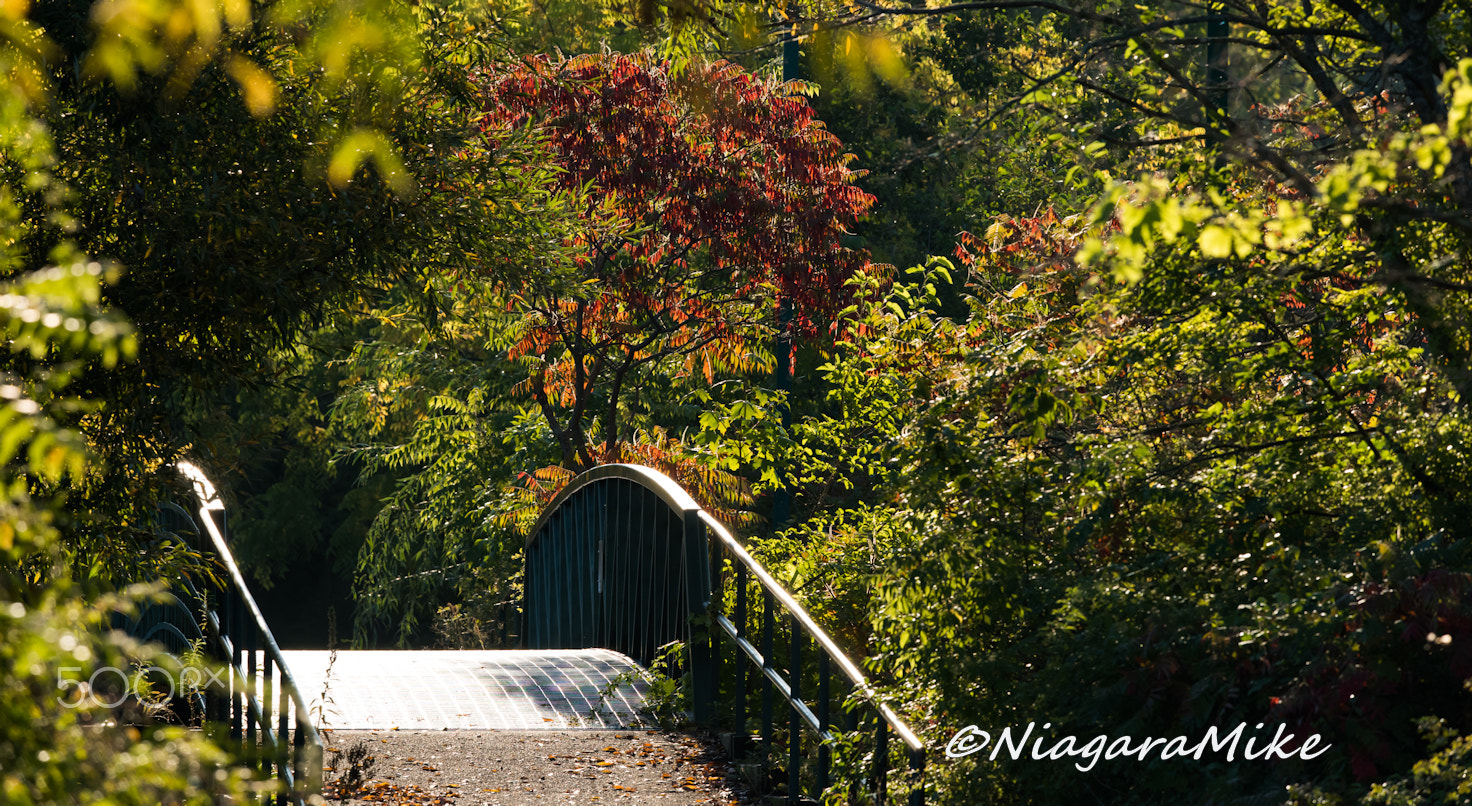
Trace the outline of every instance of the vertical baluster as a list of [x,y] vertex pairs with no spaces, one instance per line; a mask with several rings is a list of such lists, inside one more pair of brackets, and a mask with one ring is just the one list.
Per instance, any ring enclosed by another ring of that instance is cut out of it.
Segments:
[[[769,764],[772,757],[773,725],[773,687],[769,676],[763,673],[762,716],[762,747],[764,768]],[[762,653],[764,669],[772,669],[772,662],[775,600],[770,592],[763,588]]]
[[[228,723],[228,701],[229,693],[228,678],[223,678],[223,685],[217,685],[211,690],[212,694],[207,705],[207,717],[216,728],[223,729]],[[228,606],[224,599],[217,597],[214,608],[216,635],[219,641],[210,657],[212,662],[222,665],[228,661],[224,643],[227,633],[226,622],[228,618]],[[217,731],[211,738],[215,739],[220,738],[221,734]]]
[[308,793],[320,793],[323,787],[323,745],[319,742],[305,747],[307,773],[304,782],[304,790]]
[[585,604],[584,575],[582,571],[585,557],[582,544],[581,516],[586,494],[581,490],[574,501],[570,501],[574,508],[568,513],[566,535],[569,561],[564,572],[564,584],[568,589],[570,606],[570,622],[569,647],[579,649],[586,648],[585,639],[583,632],[583,609]]
[[258,626],[253,619],[247,619],[244,632],[246,636],[246,666],[245,701],[246,753],[252,767],[257,769],[259,763],[257,726],[257,715],[251,706],[257,695],[257,647],[259,636]]
[[636,585],[637,603],[635,608],[637,657],[644,663],[653,664],[656,644],[652,621],[655,604],[654,591],[662,581],[656,579],[656,566],[655,562],[657,541],[667,539],[667,534],[655,534],[656,526],[648,500],[653,495],[641,485],[635,485],[637,505],[637,514],[633,523],[638,547],[636,555]]
[[[721,696],[724,652],[722,648],[724,643],[724,632],[714,619],[717,614],[726,615],[726,610],[724,582],[727,577],[724,555],[722,548],[713,531],[702,523],[706,545],[708,546],[711,577],[712,607],[708,613],[707,627],[709,635],[714,683],[712,687],[713,708],[718,706]],[[739,653],[733,652],[733,660],[739,663]],[[713,716],[713,722],[719,722],[719,718]]]
[[[743,745],[748,735],[747,724],[747,689],[748,659],[738,646],[734,651],[735,673],[734,713],[735,723],[734,728]],[[735,589],[736,604],[735,609],[735,627],[738,636],[745,639],[747,635],[747,587],[749,570],[745,564],[737,562]]]
[[823,738],[830,726],[830,658],[826,649],[818,647],[819,662],[818,669],[818,708],[819,734],[817,784],[819,800],[828,786],[831,756],[831,747]]
[[653,596],[650,617],[655,635],[651,643],[655,646],[677,640],[684,642],[685,652],[681,661],[691,676],[692,707],[695,703],[693,695],[697,690],[704,694],[704,681],[697,681],[694,676],[698,672],[689,661],[701,651],[695,645],[688,617],[690,585],[696,583],[690,577],[685,548],[684,522],[673,511],[662,506],[662,502],[651,491],[648,502],[659,512],[658,520],[662,525],[662,535],[654,544],[655,555],[651,560],[654,575]]
[[541,609],[540,602],[540,560],[541,542],[545,530],[538,532],[526,546],[525,575],[523,582],[523,594],[524,602],[522,612],[523,634],[520,644],[525,649],[537,649],[540,645],[540,613]]
[[306,776],[305,731],[308,716],[299,703],[295,710],[296,718],[296,724],[292,743],[293,749],[292,758],[292,764],[295,794],[300,794],[307,784]]
[[604,647],[612,646],[609,625],[610,606],[608,573],[611,567],[609,553],[609,531],[607,527],[608,511],[608,484],[595,484],[596,506],[589,512],[598,549],[597,584],[596,634],[595,646]]
[[[709,606],[705,614],[707,618],[708,652],[712,677],[711,694],[713,707],[718,706],[724,673],[721,635],[722,631],[716,621],[717,614],[724,614],[725,592],[721,584],[724,577],[720,570],[722,561],[713,545],[709,541],[711,536],[701,523],[702,535],[706,539],[700,542],[706,548],[707,558],[708,568],[712,568],[708,589],[710,593]],[[712,721],[718,723],[721,719],[713,714]]]
[[561,631],[562,615],[562,599],[565,594],[565,585],[561,584],[557,572],[561,558],[561,526],[566,512],[557,512],[549,522],[547,532],[543,538],[547,543],[543,551],[543,580],[544,586],[543,597],[548,613],[548,633],[547,648],[563,648]]
[[721,719],[713,713],[721,698],[724,653],[722,648],[724,632],[716,622],[716,614],[725,615],[724,562],[721,552],[713,539],[714,535],[702,523],[701,527],[705,540],[701,542],[707,548],[712,577],[709,589],[711,593],[711,605],[707,613],[707,627],[712,675],[711,695],[712,699],[712,723],[718,723]]
[[556,623],[556,605],[558,592],[555,587],[553,568],[555,564],[555,524],[550,519],[539,540],[538,561],[538,615],[540,638],[537,648],[548,649],[557,648]]
[[[683,519],[672,510],[660,506],[664,535],[656,544],[655,577],[660,593],[653,604],[653,617],[658,634],[655,645],[679,639],[686,645],[682,662],[691,674],[691,692],[698,690],[704,693],[704,681],[696,681],[694,675],[697,671],[690,660],[702,651],[695,644],[690,621],[689,593],[699,580],[692,578],[687,560]],[[651,492],[650,503],[657,505],[661,503]]]
[[554,646],[558,648],[573,648],[571,641],[572,624],[571,613],[573,604],[571,588],[566,579],[566,570],[571,566],[569,524],[569,514],[565,508],[555,515],[556,524],[552,546],[552,550],[555,558],[552,564],[555,576],[553,586],[556,593],[557,610],[556,629],[557,637]]
[[[706,524],[697,514],[681,516],[684,523],[684,531],[691,537],[685,542],[692,557],[694,567],[689,570],[689,583],[692,587],[680,612],[703,619],[702,636],[698,642],[691,644],[700,651],[691,655],[692,671],[704,681],[704,685],[695,687],[701,722],[712,723],[716,721],[715,710],[719,697],[719,678],[720,642],[719,629],[712,619],[714,600],[717,595],[716,578],[719,574],[718,566],[712,567],[711,533]],[[682,617],[690,631],[695,628],[688,617]]]
[[[288,749],[290,745],[290,739],[288,719],[291,704],[288,689],[282,684],[279,694],[277,714],[278,723],[277,734],[277,744],[275,749],[277,773],[277,777],[284,785],[287,779],[288,763]],[[282,791],[278,796],[278,804],[287,804],[289,794],[283,785]]]
[[584,622],[582,640],[582,647],[597,647],[601,645],[597,642],[598,560],[598,543],[592,518],[596,510],[596,492],[590,489],[583,492],[579,515],[579,522],[583,555],[582,579],[583,613]]
[[875,719],[876,725],[876,742],[874,780],[877,806],[885,806],[888,799],[887,794],[887,783],[889,759],[888,743],[889,733],[889,727],[882,715],[876,713]]
[[651,589],[655,587],[654,564],[655,546],[654,524],[645,504],[649,494],[643,486],[634,483],[634,511],[632,539],[635,547],[633,573],[634,584],[633,611],[634,646],[638,649],[636,656],[643,663],[651,666],[654,658],[653,635],[649,621],[650,611],[655,608],[651,600]]
[[[845,722],[847,731],[851,734],[856,734],[859,728],[859,717],[857,707],[849,706],[846,710]],[[849,799],[851,803],[859,801],[859,775],[850,775]],[[857,768],[859,759],[855,758],[853,762],[854,768]],[[853,752],[858,753],[858,749],[856,745]]]
[[544,576],[547,582],[546,595],[550,611],[548,648],[560,649],[565,647],[565,632],[563,626],[566,611],[564,605],[567,586],[561,578],[559,572],[564,566],[562,535],[566,512],[558,511],[549,523],[548,533],[543,537],[547,542],[544,558],[546,569]]
[[[697,614],[691,596],[699,592],[702,586],[699,569],[704,568],[697,553],[693,553],[694,545],[705,545],[686,533],[686,529],[703,529],[697,518],[694,524],[687,523],[682,515],[671,509],[664,509],[663,517],[667,525],[667,535],[660,565],[665,594],[660,606],[663,636],[660,641],[679,639],[685,642],[684,662],[691,675],[693,699],[691,704],[707,714],[709,702],[705,701],[709,693],[709,646],[698,646],[690,618]],[[698,665],[695,658],[702,659]]]
[[634,517],[633,483],[622,480],[612,482],[617,485],[618,505],[615,510],[619,514],[617,543],[612,547],[618,562],[616,577],[618,581],[618,593],[616,630],[618,637],[617,650],[633,657],[638,655],[631,627],[632,615],[632,583],[631,565],[636,559],[632,556],[635,545],[632,540]]
[[795,805],[801,797],[801,718],[795,704],[801,702],[800,684],[801,676],[802,643],[807,638],[799,625],[795,614],[789,614],[790,640],[790,664],[788,684],[791,696],[789,726],[789,763],[788,803]]
[[231,693],[230,698],[230,739],[238,743],[242,737],[242,720],[243,712],[242,703],[243,685],[235,671],[240,667],[242,651],[240,626],[243,622],[242,614],[243,608],[232,591],[227,595],[229,614],[228,621],[230,625],[229,633],[231,641],[231,651],[229,661],[230,667],[227,673],[230,680]]
[[526,546],[525,575],[523,582],[522,637],[519,644],[522,648],[531,649],[538,648],[540,641],[540,556],[541,542],[546,527],[533,536]]
[[605,570],[606,614],[608,637],[605,646],[627,654],[628,650],[623,625],[625,582],[622,572],[623,564],[627,551],[620,531],[627,516],[624,485],[620,480],[612,479],[600,483],[607,501],[607,512],[604,519],[605,543]]
[[914,787],[911,792],[908,801],[908,806],[924,806],[924,749],[909,749],[911,777]]
[[[223,723],[223,710],[221,706],[222,697],[217,686],[206,685],[203,690],[204,704],[203,727],[212,742],[219,738],[216,728]],[[209,628],[209,616],[214,614],[216,624],[220,623],[220,608],[218,603],[207,599],[204,605],[206,612],[204,623],[205,629]],[[212,646],[210,654],[206,657],[210,663],[218,663],[218,646]],[[206,673],[207,681],[210,676]]]
[[556,596],[554,573],[553,539],[549,525],[548,531],[544,532],[539,542],[538,582],[539,586],[538,602],[539,618],[541,625],[541,639],[537,648],[555,648],[555,614]]
[[569,630],[567,647],[577,649],[586,648],[582,634],[582,613],[584,593],[581,569],[584,555],[582,549],[580,522],[585,493],[579,492],[573,510],[568,513],[565,538],[567,549],[567,564],[562,571],[563,583],[568,592],[569,610]]
[[268,779],[273,777],[280,778],[280,771],[273,768],[276,740],[271,734],[274,721],[272,717],[274,683],[273,662],[268,655],[263,657],[262,666],[261,721],[263,740],[263,751],[261,755],[261,767],[264,777]]
[[[648,583],[644,589],[644,606],[641,613],[646,645],[652,658],[657,654],[659,646],[676,637],[663,629],[665,620],[669,613],[667,606],[671,585],[668,563],[674,532],[674,527],[656,495],[651,491],[641,486],[643,507],[642,520],[649,535],[648,552],[644,560],[648,573]],[[679,581],[676,577],[673,582],[677,594]]]

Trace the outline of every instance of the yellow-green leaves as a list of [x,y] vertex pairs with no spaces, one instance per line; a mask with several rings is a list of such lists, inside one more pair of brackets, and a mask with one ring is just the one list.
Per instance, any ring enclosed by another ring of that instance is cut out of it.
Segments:
[[1318,184],[1320,200],[1329,211],[1339,214],[1342,225],[1349,226],[1354,222],[1353,214],[1357,211],[1365,199],[1373,194],[1384,194],[1399,173],[1399,164],[1409,143],[1403,138],[1396,138],[1389,150],[1357,150],[1350,160],[1335,167]]
[[1275,251],[1289,249],[1298,245],[1312,233],[1313,225],[1302,202],[1283,199],[1277,201],[1276,213],[1264,222],[1263,231],[1263,244],[1267,249]]
[[249,4],[244,0],[102,0],[93,7],[92,18],[97,30],[96,43],[86,58],[85,67],[90,76],[106,77],[124,89],[136,87],[138,73],[157,73],[172,65],[176,69],[171,82],[179,90],[186,88],[204,64],[210,59],[227,31],[241,29],[251,22]]
[[[77,263],[68,266],[47,268],[24,276],[17,280],[0,286],[0,325],[13,352],[27,352],[35,360],[98,356],[107,367],[136,352],[132,329],[125,321],[100,309],[100,284],[105,271],[99,263]],[[6,377],[0,385],[0,467],[9,467],[18,456],[24,455],[29,474],[55,483],[65,476],[82,476],[86,470],[87,454],[81,435],[70,429],[62,428],[45,413],[52,406],[76,407],[80,402],[58,398],[70,376],[64,365],[57,365],[27,378]]]
[[[332,149],[327,172],[329,180],[339,186],[348,183],[364,160],[371,160],[386,183],[400,194],[413,188],[396,145],[388,139],[385,117],[411,94],[407,88],[421,55],[420,31],[407,5],[387,0],[291,0],[273,5],[269,19],[253,20],[247,0],[100,0],[92,12],[97,41],[84,58],[85,72],[92,78],[109,80],[125,91],[135,90],[142,74],[168,75],[166,98],[182,99],[206,65],[217,61],[240,88],[242,101],[251,114],[261,118],[274,112],[280,93],[277,80],[282,70],[303,76],[315,72],[322,78],[317,89],[326,94],[340,93],[356,99],[344,109],[347,114],[326,124]],[[271,70],[233,48],[250,44],[231,36],[253,25],[258,29],[290,30],[295,43]]]
[[1206,194],[1182,193],[1160,178],[1148,176],[1134,183],[1115,185],[1094,209],[1094,221],[1103,222],[1112,219],[1117,228],[1113,233],[1086,241],[1078,255],[1079,264],[1088,266],[1107,261],[1116,280],[1130,283],[1139,282],[1156,249],[1165,247],[1193,249],[1206,259],[1247,259],[1262,248],[1274,253],[1293,249],[1314,230],[1304,203],[1288,199],[1236,200],[1215,191]]
[[896,88],[907,87],[910,81],[910,71],[893,38],[883,31],[862,31],[848,29],[836,32],[820,27],[804,37],[807,43],[806,49],[811,56],[812,69],[820,84],[831,84],[842,73],[851,87],[863,96],[873,92],[876,79]]
[[412,190],[413,183],[405,169],[397,150],[382,131],[369,128],[358,128],[346,136],[334,150],[327,171],[328,178],[334,185],[341,186],[348,184],[359,167],[370,159],[385,182],[398,193],[406,193]]
[[247,108],[253,116],[263,117],[271,113],[275,109],[278,92],[277,84],[267,72],[245,57],[233,54],[226,62],[226,70],[239,85]]
[[1444,95],[1449,95],[1447,119],[1445,133],[1448,137],[1465,140],[1472,134],[1472,59],[1462,59],[1454,70],[1448,72],[1443,81],[1441,89]]
[[1318,228],[1354,228],[1361,211],[1396,193],[1396,188],[1407,183],[1442,180],[1458,147],[1472,142],[1472,60],[1465,60],[1445,77],[1442,87],[1449,108],[1445,126],[1426,125],[1413,132],[1394,133],[1371,147],[1359,149],[1323,169],[1305,195],[1301,189],[1309,184],[1299,179],[1300,193],[1256,193],[1245,183],[1228,191],[1198,191],[1184,178],[1173,184],[1153,174],[1111,187],[1094,207],[1095,223],[1113,222],[1117,231],[1086,243],[1077,256],[1081,265],[1107,263],[1117,281],[1138,282],[1143,276],[1147,265],[1160,248],[1194,249],[1201,257],[1214,260],[1245,260],[1260,256],[1270,259],[1301,248]]
[[121,318],[99,309],[100,283],[105,270],[99,263],[78,263],[65,267],[52,267],[27,275],[16,282],[0,286],[0,325],[7,337],[12,351],[29,353],[38,360],[54,352],[67,356],[95,354],[109,367],[135,353],[136,345],[131,326]]

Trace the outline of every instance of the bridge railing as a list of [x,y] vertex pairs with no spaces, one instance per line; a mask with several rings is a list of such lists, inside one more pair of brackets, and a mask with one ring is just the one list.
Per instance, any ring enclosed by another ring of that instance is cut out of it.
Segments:
[[[785,738],[788,804],[804,801],[803,791],[818,796],[829,787],[840,730],[861,739],[844,747],[851,770],[867,758],[866,788],[877,803],[891,802],[891,792],[906,790],[911,805],[923,804],[924,744],[901,718],[879,698],[862,671],[792,595],[716,520],[671,479],[647,467],[605,464],[576,477],[543,512],[527,539],[525,634],[528,648],[610,647],[648,665],[660,646],[676,640],[684,643],[693,717],[700,723],[730,722],[738,756],[754,749],[764,772],[776,768]],[[775,645],[780,626],[787,636],[784,663]],[[896,753],[909,772],[891,776]],[[811,753],[803,753],[805,734],[814,740]],[[760,720],[755,737],[747,726]],[[723,645],[733,648],[726,663]]]
[[223,685],[206,691],[204,713],[207,726],[224,734],[261,778],[279,782],[274,795],[266,795],[279,804],[306,804],[322,791],[323,745],[304,700],[230,550],[215,512],[224,517],[224,506],[208,477],[194,465],[181,462],[177,468],[193,485],[198,504],[197,518],[191,517],[202,552],[212,553],[225,569],[224,589],[202,595],[198,588],[185,580],[185,589],[203,612],[203,636],[208,654],[228,668]]
[[[759,747],[763,760],[769,762],[777,751],[774,705],[787,710],[787,789],[790,798],[804,791],[802,736],[810,731],[818,740],[809,789],[819,795],[829,787],[835,730],[834,707],[840,709],[843,731],[868,733],[867,740],[848,752],[868,755],[868,784],[877,804],[891,801],[891,736],[898,738],[908,762],[908,804],[923,805],[924,744],[899,715],[883,703],[861,670],[795,598],[731,535],[724,525],[702,510],[699,514],[710,534],[714,568],[731,574],[730,585],[713,585],[717,594],[710,605],[710,617],[722,636],[736,648],[730,687],[733,721],[743,737],[751,708],[750,678],[755,671],[761,689]],[[786,621],[786,666],[785,671],[776,646],[779,621]],[[720,670],[718,644],[712,641],[713,669]],[[839,686],[856,696],[846,696],[833,685],[836,668]],[[804,675],[806,663],[814,663],[815,675]],[[804,679],[815,680],[816,692],[805,688]],[[761,599],[759,608],[751,600],[755,593]],[[756,624],[759,636],[750,634]]]
[[670,642],[692,643],[689,614],[702,611],[709,594],[709,577],[703,527],[695,501],[668,477],[641,466],[616,464],[597,467],[573,479],[545,509],[527,539],[522,636],[531,649],[569,649],[599,647],[620,651],[647,667]]

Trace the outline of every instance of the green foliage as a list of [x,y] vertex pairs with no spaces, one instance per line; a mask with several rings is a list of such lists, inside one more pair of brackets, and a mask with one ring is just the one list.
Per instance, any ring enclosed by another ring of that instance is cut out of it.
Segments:
[[[89,803],[130,804],[210,804],[222,797],[243,797],[250,788],[248,773],[196,731],[145,723],[136,727],[103,722],[118,713],[87,702],[75,689],[69,691],[60,684],[69,669],[130,668],[129,659],[151,666],[167,661],[147,649],[117,637],[98,637],[119,599],[101,598],[85,604],[65,583],[54,583],[41,588],[29,588],[23,602],[9,584],[0,596],[0,739],[0,797],[10,804]],[[5,563],[16,561],[17,552],[6,552]]]
[[1433,804],[1452,804],[1464,802],[1472,792],[1472,770],[1468,767],[1472,759],[1472,739],[1458,735],[1457,731],[1448,728],[1440,718],[1427,717],[1418,721],[1418,726],[1427,740],[1433,755],[1415,763],[1409,775],[1399,776],[1384,784],[1376,784],[1363,802],[1380,806],[1429,806]]
[[[952,360],[922,382],[930,401],[902,435],[896,522],[916,536],[879,580],[876,665],[899,677],[899,696],[936,725],[937,743],[968,723],[999,729],[1046,719],[1076,735],[1200,735],[1208,725],[1260,721],[1321,734],[1335,746],[1317,762],[1255,766],[1145,764],[1077,773],[1063,764],[955,762],[935,771],[946,802],[1050,802],[1071,791],[1130,792],[1126,802],[1166,802],[1188,775],[1204,798],[1271,798],[1291,784],[1306,797],[1355,798],[1386,773],[1407,771],[1421,754],[1413,720],[1438,714],[1463,730],[1469,657],[1456,649],[1472,611],[1463,534],[1469,505],[1461,444],[1472,431],[1461,402],[1465,343],[1460,295],[1424,296],[1385,262],[1406,260],[1423,282],[1460,285],[1462,230],[1430,210],[1446,202],[1434,154],[1464,147],[1429,128],[1353,154],[1322,174],[1312,197],[1294,199],[1227,170],[1220,190],[1194,195],[1210,178],[1185,165],[1169,178],[1148,177],[1108,195],[1094,218],[1003,219],[962,253],[973,269],[973,315],[935,349]],[[1459,79],[1446,85],[1453,111]]]
[[[208,459],[258,474],[262,460],[236,448],[258,437],[276,443],[286,418],[265,438],[255,422],[232,434],[219,413],[243,415],[254,407],[290,403],[301,415],[321,418],[329,401],[287,400],[271,383],[303,370],[295,342],[380,286],[423,287],[423,275],[498,259],[518,237],[537,237],[536,223],[481,229],[498,198],[479,194],[501,186],[485,179],[507,169],[496,155],[521,147],[483,148],[465,124],[473,101],[472,76],[493,48],[485,15],[462,4],[312,3],[192,5],[142,1],[113,3],[89,26],[87,4],[60,1],[38,7],[36,21],[52,33],[60,58],[48,61],[45,127],[56,151],[47,171],[30,171],[27,183],[57,180],[50,204],[23,204],[18,269],[33,266],[68,243],[121,262],[128,271],[103,293],[107,302],[139,326],[136,361],[111,370],[99,362],[77,367],[76,390],[102,404],[80,424],[109,469],[71,498],[77,511],[110,513],[107,524],[79,518],[66,527],[75,551],[121,579],[146,575],[148,525],[158,492],[152,471],[188,448],[216,453]],[[308,502],[279,500],[247,508],[302,511]],[[320,449],[307,465],[327,462]]]
[[357,344],[350,355],[345,388],[332,413],[332,428],[354,447],[336,460],[357,469],[365,478],[395,478],[355,557],[355,641],[374,642],[382,634],[404,644],[429,627],[436,610],[455,601],[472,611],[515,596],[521,543],[509,520],[528,503],[505,490],[520,469],[550,464],[556,452],[535,415],[516,406],[511,390],[517,376],[505,354],[517,322],[480,289],[446,280],[438,285],[442,318],[431,326],[410,306],[384,307],[371,338]]
[[868,617],[875,605],[871,599],[876,576],[883,572],[890,561],[910,540],[884,509],[861,506],[854,509],[834,509],[815,516],[777,536],[754,541],[751,554],[788,590],[851,657],[866,658],[871,652],[871,625]]
[[70,363],[94,354],[113,360],[132,351],[132,329],[117,315],[99,308],[100,269],[80,262],[74,268],[52,268],[29,274],[0,288],[7,303],[0,311],[0,322],[14,334],[10,349],[40,358],[27,378],[13,377],[3,389],[7,401],[0,417],[0,436],[6,455],[0,480],[0,657],[0,799],[15,804],[84,803],[151,804],[214,803],[221,797],[244,797],[250,776],[200,733],[144,722],[135,726],[78,688],[74,673],[105,667],[128,669],[134,664],[179,669],[153,649],[104,631],[115,610],[136,606],[148,592],[134,589],[121,596],[102,596],[72,581],[58,539],[59,483],[82,478],[94,469],[80,434],[60,425],[49,412],[68,414],[85,407],[68,389]]
[[[101,633],[111,613],[140,595],[105,596],[106,589],[143,575],[178,576],[199,560],[148,541],[159,469],[189,446],[241,459],[230,437],[253,434],[315,447],[325,402],[255,391],[275,371],[302,371],[294,339],[354,296],[428,271],[498,259],[539,226],[513,223],[488,233],[475,227],[499,199],[479,195],[522,139],[500,149],[467,147],[471,73],[490,48],[481,18],[457,4],[290,2],[261,5],[122,0],[103,4],[64,2],[6,6],[0,54],[6,80],[0,96],[0,272],[0,320],[11,346],[0,385],[0,449],[3,455],[0,548],[0,797],[6,803],[209,803],[247,798],[250,775],[200,733],[129,722],[131,717],[65,701],[61,674],[76,666],[165,663],[150,650]],[[277,486],[255,503],[261,509],[311,511],[315,502]],[[327,465],[321,451],[285,460],[295,480],[312,478]],[[200,424],[201,415],[228,400],[256,421]],[[281,535],[255,535],[258,565],[270,566]],[[122,261],[126,272],[88,260],[88,253]],[[318,418],[291,434],[295,416]]]
[[642,706],[638,717],[649,725],[667,731],[678,730],[687,724],[690,706],[690,676],[688,672],[675,678],[686,656],[685,644],[675,641],[660,647],[649,669],[637,666],[612,678],[599,693],[599,703],[590,715],[596,717],[601,711],[613,715],[606,703],[618,697],[621,687],[633,686],[642,691]]

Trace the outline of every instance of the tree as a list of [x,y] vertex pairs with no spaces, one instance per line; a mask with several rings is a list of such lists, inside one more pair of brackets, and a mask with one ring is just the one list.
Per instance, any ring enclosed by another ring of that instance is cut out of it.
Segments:
[[[108,468],[73,494],[78,512],[111,512],[106,523],[78,517],[65,530],[84,562],[123,574],[147,575],[148,553],[136,550],[146,540],[157,490],[153,470],[188,448],[203,450],[229,439],[200,424],[291,369],[283,355],[333,311],[389,285],[422,286],[423,275],[469,259],[496,260],[506,250],[483,240],[487,200],[474,192],[476,178],[498,170],[499,155],[467,148],[466,101],[475,95],[466,68],[492,47],[474,14],[455,4],[374,3],[350,12],[331,4],[271,4],[253,9],[121,3],[93,16],[83,2],[40,5],[35,18],[54,36],[57,57],[47,62],[52,97],[44,119],[57,144],[53,173],[67,186],[66,221],[56,221],[48,208],[30,205],[19,270],[37,265],[66,240],[125,265],[121,281],[106,290],[106,300],[139,327],[139,358],[124,368],[82,367],[74,389],[102,404],[79,423]],[[175,10],[199,30],[150,27]]]
[[28,234],[24,206],[47,211],[63,222],[64,187],[49,169],[56,164],[52,141],[35,105],[37,86],[23,80],[37,76],[36,43],[17,7],[4,11],[7,28],[30,48],[9,39],[0,44],[0,59],[6,66],[0,94],[0,152],[6,166],[0,191],[9,202],[0,216],[0,238],[8,247],[3,258],[12,278],[0,284],[0,327],[5,335],[6,365],[0,403],[0,798],[9,803],[203,804],[247,795],[249,773],[198,732],[155,724],[120,725],[117,715],[79,696],[75,670],[169,662],[120,635],[102,633],[113,611],[141,602],[140,590],[110,595],[93,581],[78,580],[57,529],[66,519],[64,487],[86,480],[96,461],[82,434],[67,424],[95,406],[70,387],[83,367],[113,368],[135,356],[138,342],[130,322],[101,304],[103,283],[115,271],[65,243],[53,251],[54,265],[24,270],[24,252],[16,248]]
[[[1205,20],[1189,10],[1074,7],[1032,17],[1038,26],[1069,32],[1076,49],[1036,59],[1025,105],[1053,114],[1060,127],[1089,122],[1081,137],[1140,149],[1115,165],[1150,172],[1112,188],[1090,215],[1003,216],[962,251],[973,273],[974,312],[927,412],[909,426],[898,518],[917,539],[880,583],[882,664],[927,682],[904,690],[952,731],[967,723],[1024,725],[1031,710],[1076,733],[1172,735],[1244,719],[1339,739],[1321,764],[1193,771],[1189,783],[1167,764],[1059,775],[1064,765],[948,767],[942,789],[955,802],[1047,802],[1079,790],[1116,802],[1169,802],[1188,786],[1204,798],[1355,799],[1375,781],[1406,774],[1423,754],[1415,720],[1430,716],[1466,730],[1468,656],[1452,650],[1469,624],[1466,467],[1453,448],[1466,434],[1465,243],[1459,185],[1466,170],[1463,71],[1442,77],[1434,60],[1467,48],[1459,10],[1389,26],[1380,12],[1354,15],[1307,5],[1247,9],[1226,3],[1234,48],[1272,53],[1299,66],[1239,73],[1238,96],[1265,103],[1212,106],[1201,58]],[[1318,101],[1276,99],[1283,86],[1327,91]],[[1346,71],[1316,85],[1315,69]]]
[[[648,55],[603,54],[556,61],[541,56],[491,77],[483,126],[492,138],[529,123],[543,132],[565,189],[587,192],[573,265],[551,277],[490,277],[528,320],[511,354],[526,359],[529,390],[557,442],[565,468],[583,468],[621,457],[621,422],[635,403],[627,398],[646,372],[662,365],[714,380],[717,370],[750,370],[767,362],[760,341],[783,327],[800,334],[818,334],[848,302],[848,279],[870,270],[866,256],[840,242],[873,200],[852,185],[854,176],[836,138],[825,131],[806,104],[773,81],[760,79],[730,64],[691,62],[681,69]],[[779,299],[791,307],[791,322],[778,323]]]
[[[878,9],[943,22],[935,56],[974,95],[981,131],[1016,138],[1009,114],[1023,116],[1054,144],[1029,180],[1047,185],[1099,168],[1105,191],[1096,206],[1057,193],[1057,208],[1007,210],[962,249],[972,313],[953,327],[926,308],[883,310],[824,370],[835,389],[859,391],[848,411],[900,411],[903,425],[846,455],[885,454],[887,524],[874,506],[859,511],[879,534],[899,535],[875,584],[874,669],[896,674],[895,692],[940,746],[966,723],[996,730],[1047,719],[1067,733],[1166,736],[1259,721],[1322,735],[1336,746],[1315,764],[1172,766],[1169,762],[1077,772],[1068,763],[948,764],[928,768],[941,802],[1053,802],[1082,793],[1104,802],[1233,801],[1352,802],[1378,782],[1397,798],[1451,787],[1466,771],[1454,733],[1466,734],[1469,612],[1465,376],[1468,366],[1465,204],[1467,68],[1446,72],[1469,47],[1464,9],[1414,3],[1367,9],[1351,3],[1150,5],[974,3]],[[1204,64],[1212,8],[1228,19],[1233,83],[1224,96]],[[1420,719],[1445,726],[1427,748],[1415,727]],[[797,546],[792,567],[813,569],[813,549]]]

